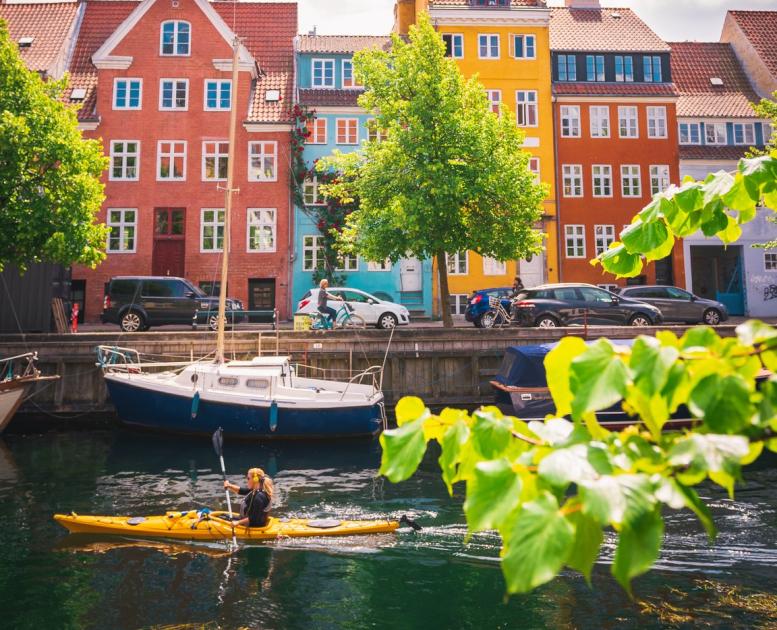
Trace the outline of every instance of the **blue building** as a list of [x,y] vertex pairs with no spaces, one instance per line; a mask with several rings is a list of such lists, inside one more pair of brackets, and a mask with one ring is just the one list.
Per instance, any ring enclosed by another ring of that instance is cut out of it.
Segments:
[[[356,104],[362,89],[355,82],[352,63],[353,52],[374,47],[387,48],[391,38],[378,36],[330,36],[302,35],[295,40],[297,90],[297,102],[316,116],[309,126],[311,134],[305,145],[303,157],[309,168],[319,158],[329,155],[336,149],[342,152],[354,151],[375,132],[367,125],[371,117]],[[371,262],[355,256],[345,256],[339,273],[345,278],[344,286],[360,289],[378,297],[405,305],[414,317],[430,316],[432,312],[432,262],[406,258],[395,264]],[[292,291],[294,309],[306,292],[315,286],[314,275],[321,262],[321,234],[312,215],[316,205],[325,205],[318,191],[318,183],[314,177],[306,183],[304,193],[306,209],[295,207],[294,253]]]

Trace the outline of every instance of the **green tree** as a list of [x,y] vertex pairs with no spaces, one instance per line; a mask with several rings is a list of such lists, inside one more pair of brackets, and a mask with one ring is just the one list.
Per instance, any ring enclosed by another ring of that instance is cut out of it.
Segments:
[[528,168],[529,154],[522,149],[524,136],[506,110],[500,117],[491,113],[484,88],[475,77],[465,81],[454,60],[445,57],[444,43],[425,14],[410,32],[408,43],[394,35],[391,51],[369,50],[354,54],[354,69],[366,88],[359,104],[375,116],[377,128],[384,132],[385,139],[368,142],[361,152],[345,155],[338,152],[318,164],[320,171],[334,170],[341,175],[335,184],[323,187],[324,194],[345,201],[358,198],[360,207],[349,216],[340,241],[343,250],[357,253],[372,261],[407,257],[436,258],[444,323],[451,327],[446,253],[470,250],[500,260],[519,259],[541,251],[542,234],[534,228],[540,220],[546,187],[537,183]]
[[23,269],[28,263],[44,261],[66,264],[77,263],[94,266],[104,258],[107,229],[95,220],[104,198],[100,175],[107,166],[99,141],[82,139],[74,109],[59,100],[68,80],[44,81],[37,73],[27,70],[4,22],[0,20],[0,216],[2,223],[0,234],[0,271],[5,264],[12,263]]

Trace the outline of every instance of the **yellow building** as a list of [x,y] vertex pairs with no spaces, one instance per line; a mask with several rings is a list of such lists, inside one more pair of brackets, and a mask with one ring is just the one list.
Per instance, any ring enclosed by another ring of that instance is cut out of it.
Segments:
[[[473,290],[512,285],[515,276],[520,275],[526,287],[558,280],[558,240],[556,219],[554,133],[551,87],[551,61],[549,43],[550,10],[540,0],[397,0],[395,7],[395,31],[404,35],[422,11],[427,11],[446,44],[449,56],[455,58],[465,76],[478,75],[496,109],[500,102],[526,134],[525,147],[533,156],[531,167],[550,187],[541,228],[547,235],[545,253],[529,261],[508,261],[504,263],[482,258],[472,251],[449,255],[449,281],[453,313],[463,314],[467,298]],[[439,305],[436,269],[435,271],[435,305]]]

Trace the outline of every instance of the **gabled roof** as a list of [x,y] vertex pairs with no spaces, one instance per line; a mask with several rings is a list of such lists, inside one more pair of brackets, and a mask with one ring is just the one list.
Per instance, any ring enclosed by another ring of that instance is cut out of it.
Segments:
[[49,74],[58,78],[64,69],[68,46],[72,36],[80,4],[73,2],[22,4],[0,4],[0,19],[7,22],[11,39],[17,42],[22,38],[32,38],[31,45],[19,48],[20,55],[28,69]]
[[728,43],[684,42],[672,43],[671,65],[673,80],[680,94],[677,106],[677,115],[697,117],[752,117],[756,115],[751,105],[759,100],[735,54],[733,49]]
[[387,36],[358,36],[336,35],[299,35],[297,51],[303,53],[349,54],[363,49],[378,48],[387,51],[391,44],[391,38]]
[[630,8],[607,8],[552,8],[550,20],[550,49],[556,51],[628,52],[669,52],[670,47],[650,29]]
[[754,11],[732,10],[727,13],[736,23],[750,42],[760,58],[773,77],[777,77],[777,11]]

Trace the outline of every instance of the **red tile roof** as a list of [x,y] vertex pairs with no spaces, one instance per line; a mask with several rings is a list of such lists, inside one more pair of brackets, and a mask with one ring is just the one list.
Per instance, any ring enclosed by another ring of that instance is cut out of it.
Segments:
[[728,12],[750,42],[773,77],[777,77],[777,11],[747,11],[733,10]]
[[313,107],[324,107],[328,106],[335,107],[358,107],[358,97],[364,92],[361,90],[343,90],[321,89],[300,89],[299,94],[300,104]]
[[[759,101],[731,46],[725,43],[680,42],[671,44],[672,49],[671,60],[672,77],[681,95],[677,107],[677,116],[708,117],[751,117],[755,115],[751,104]],[[713,78],[722,80],[722,85],[712,85]]]
[[744,157],[749,147],[741,146],[726,146],[694,145],[680,145],[679,150],[680,159],[689,160],[729,160],[736,161]]
[[550,29],[550,48],[555,51],[637,52],[668,52],[670,47],[650,29],[630,8],[603,8],[599,9],[589,8],[555,8],[551,10]]
[[665,96],[672,97],[678,94],[674,84],[668,83],[650,83],[578,82],[572,83],[558,82],[553,84],[553,94],[559,96],[606,96],[624,97],[633,96],[638,97]]
[[299,39],[298,52],[303,53],[315,53],[348,54],[364,49],[375,48],[386,50],[391,46],[391,38],[386,36],[352,36],[330,35],[301,35]]
[[32,46],[20,48],[20,55],[29,69],[39,72],[57,73],[58,69],[63,70],[69,41],[78,9],[78,2],[69,2],[37,4],[0,4],[0,20],[6,21],[12,41],[17,41],[23,37],[33,37]]
[[[471,6],[471,0],[430,0],[430,8],[434,8],[436,6]],[[541,0],[511,0],[511,7],[544,7],[545,3]],[[488,9],[492,7],[485,6],[481,7],[477,7],[477,6],[472,8]]]

